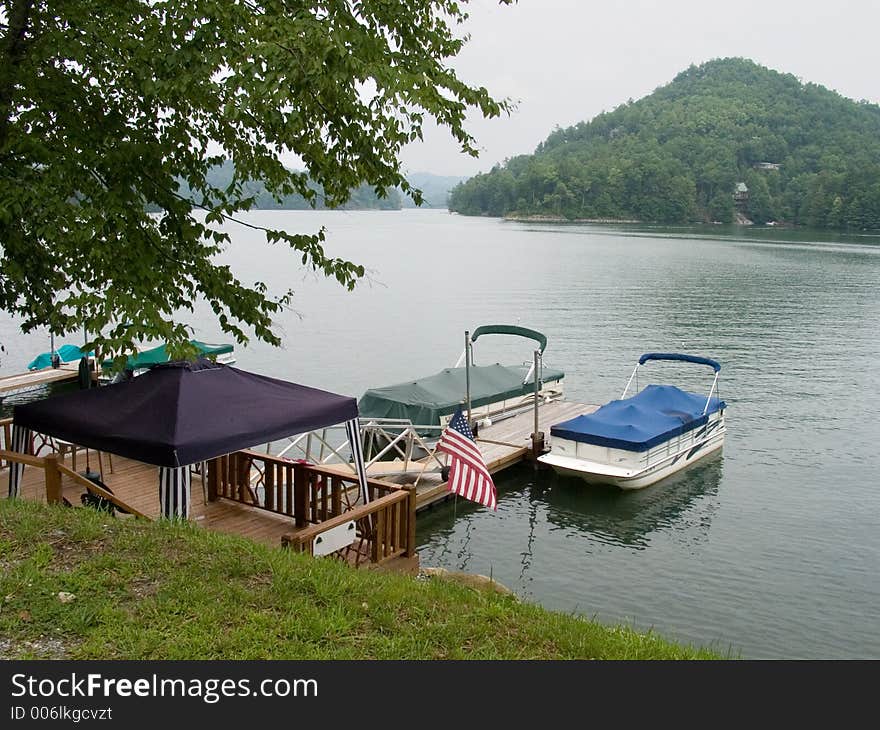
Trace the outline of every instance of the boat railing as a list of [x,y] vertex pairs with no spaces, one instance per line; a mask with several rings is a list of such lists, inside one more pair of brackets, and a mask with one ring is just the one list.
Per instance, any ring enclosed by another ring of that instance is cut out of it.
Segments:
[[[379,462],[394,460],[402,463],[402,470],[406,471],[414,462],[427,456],[436,463],[436,469],[442,468],[443,464],[434,454],[428,433],[436,433],[438,437],[444,426],[417,425],[406,419],[368,418],[360,421],[360,434],[367,469]],[[350,460],[351,449],[344,425],[339,425],[297,434],[283,440],[270,443],[265,446],[266,454],[280,458],[299,459],[317,465],[328,465],[339,464],[348,466],[354,475],[356,470]],[[252,477],[252,483],[256,484],[261,478],[256,472]],[[399,463],[396,472],[401,469]]]
[[707,397],[706,403],[703,410],[703,414],[707,413],[709,406],[710,406],[713,393],[717,390],[717,386],[719,374],[716,370],[714,377],[713,382]]
[[[415,424],[407,419],[369,417],[360,419],[360,436],[367,469],[373,474],[400,474],[411,470],[440,471],[445,465],[434,452],[435,443],[451,418],[451,414],[441,418],[441,424]],[[270,456],[308,462],[317,465],[345,465],[355,475],[347,432],[343,423],[298,434],[268,443],[259,450]],[[472,419],[483,427],[520,414],[534,408],[534,394],[512,397],[500,403],[500,407],[484,406],[472,408]],[[541,403],[547,403],[562,398],[561,388],[540,393]],[[251,477],[251,484],[257,485],[262,477],[255,471]],[[391,462],[395,464],[384,471],[377,465]]]

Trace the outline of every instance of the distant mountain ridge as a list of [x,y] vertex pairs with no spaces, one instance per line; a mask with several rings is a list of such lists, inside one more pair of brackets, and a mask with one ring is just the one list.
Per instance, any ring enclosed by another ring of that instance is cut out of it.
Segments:
[[[248,181],[243,186],[244,197],[255,196],[254,209],[282,209],[305,210],[313,207],[302,195],[294,194],[284,196],[279,202],[268,192],[264,184],[258,181]],[[401,210],[401,193],[396,190],[390,190],[385,198],[379,198],[369,185],[362,185],[352,191],[350,200],[340,208],[346,210],[362,209]],[[234,170],[234,163],[227,159],[220,165],[212,167],[208,172],[206,178],[209,184],[220,189],[226,188],[232,181]],[[318,185],[311,183],[310,187],[318,193],[315,208],[321,209],[325,208],[323,196]],[[191,196],[191,190],[185,182],[181,181],[178,193],[186,198]]]
[[[423,203],[422,208],[447,208],[449,195],[453,188],[467,179],[463,176],[441,176],[426,172],[412,172],[405,175],[410,184],[423,192]],[[401,195],[402,203],[404,208],[414,208],[418,206],[407,196]]]
[[766,68],[746,59],[717,59],[688,69],[648,96],[569,128],[554,130],[532,155],[518,156],[455,187],[450,196],[449,209],[464,214],[538,216],[565,219],[623,219],[665,223],[749,220],[759,223],[776,221],[822,228],[880,229],[880,105],[851,101],[830,90]]
[[[426,172],[415,172],[406,174],[408,182],[423,193],[423,208],[446,208],[449,194],[452,188],[467,178],[460,176],[441,176]],[[379,198],[369,185],[362,185],[352,191],[351,198],[341,209],[346,210],[397,210],[417,207],[409,197],[398,189],[389,190],[386,198]],[[285,209],[304,210],[312,208],[311,204],[300,194],[287,195],[278,201],[269,193],[261,182],[249,181],[243,187],[243,195],[255,197],[254,209]],[[207,174],[208,183],[218,188],[224,189],[231,183],[235,167],[231,160],[226,160],[220,165],[214,166]],[[315,207],[321,210],[325,207],[319,186],[311,183],[310,187],[318,193]],[[187,198],[192,192],[183,180],[178,193]]]

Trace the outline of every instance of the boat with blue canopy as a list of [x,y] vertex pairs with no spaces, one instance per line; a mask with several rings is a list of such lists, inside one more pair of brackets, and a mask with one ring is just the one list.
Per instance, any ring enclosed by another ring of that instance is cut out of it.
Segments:
[[[620,399],[611,401],[592,413],[582,415],[551,427],[551,452],[538,458],[560,474],[579,477],[590,483],[612,484],[624,489],[638,489],[654,483],[686,467],[722,447],[725,433],[724,415],[726,404],[717,394],[720,363],[708,358],[677,353],[647,353],[641,356]],[[628,399],[626,394],[644,363],[657,360],[682,362],[710,366],[714,371],[714,378],[707,396],[684,391],[673,385],[650,384]]]
[[59,364],[66,364],[78,362],[84,357],[94,357],[94,351],[87,353],[77,346],[69,344],[65,344],[56,349],[53,349],[49,352],[42,353],[35,357],[27,366],[28,370],[38,370],[53,367],[53,359]]

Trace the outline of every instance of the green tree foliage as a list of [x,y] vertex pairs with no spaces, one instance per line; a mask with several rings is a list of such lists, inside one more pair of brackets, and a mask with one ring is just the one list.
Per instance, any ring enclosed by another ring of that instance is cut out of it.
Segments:
[[756,222],[781,221],[818,227],[880,228],[880,195],[880,107],[863,102],[856,103],[815,84],[803,84],[793,76],[775,72],[744,59],[722,59],[691,67],[650,95],[570,128],[554,130],[533,155],[518,157],[453,189],[449,209],[471,215],[537,214],[590,219],[636,219],[655,222],[732,221],[737,210],[732,195],[738,182],[746,182],[749,199],[739,202],[740,211]]
[[[420,195],[401,174],[398,156],[403,145],[421,138],[423,122],[430,117],[449,130],[465,152],[476,156],[474,141],[463,125],[469,109],[491,117],[506,109],[484,89],[463,83],[448,64],[463,47],[464,3],[451,0],[119,0],[0,0],[0,307],[23,318],[24,331],[46,324],[57,336],[87,328],[93,343],[116,353],[143,339],[168,339],[181,354],[190,332],[174,312],[190,309],[199,297],[209,301],[223,330],[244,343],[249,333],[277,345],[271,316],[290,301],[293,292],[270,293],[262,282],[245,283],[215,259],[230,240],[220,226],[256,202],[248,181],[258,180],[275,201],[296,194],[313,203],[318,185],[330,207],[344,204],[364,185],[382,196],[398,187],[418,201]],[[267,240],[292,249],[292,265],[310,267],[351,288],[364,273],[362,266],[324,254],[324,234],[265,230]],[[234,160],[234,178],[221,186],[211,181],[209,170],[227,158]],[[300,157],[304,170],[295,172],[283,167],[278,154],[286,150]]]

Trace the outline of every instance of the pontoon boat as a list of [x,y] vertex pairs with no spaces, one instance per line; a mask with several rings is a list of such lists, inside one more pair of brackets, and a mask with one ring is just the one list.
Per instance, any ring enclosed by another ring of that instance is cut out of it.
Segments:
[[[408,421],[418,430],[422,427],[430,427],[436,436],[465,398],[468,377],[470,381],[472,420],[496,419],[504,415],[520,411],[534,402],[534,383],[537,376],[539,387],[539,398],[542,402],[562,398],[563,371],[539,366],[541,372],[535,375],[534,364],[508,365],[498,364],[464,367],[468,353],[466,348],[455,366],[428,377],[384,387],[367,390],[359,402],[359,411],[362,422],[371,419]],[[512,335],[537,341],[542,355],[547,345],[547,336],[534,330],[512,325],[487,325],[476,328],[470,338],[468,347],[483,335],[494,334]]]
[[[591,414],[579,416],[551,427],[551,452],[538,458],[560,474],[579,477],[590,483],[612,484],[624,489],[638,489],[654,483],[680,470],[722,447],[725,433],[724,411],[727,404],[716,395],[720,364],[710,358],[674,353],[649,353],[641,356],[620,399],[609,402]],[[672,385],[649,385],[632,397],[626,395],[641,366],[652,360],[680,361],[710,366],[715,373],[708,397],[684,391]]]

